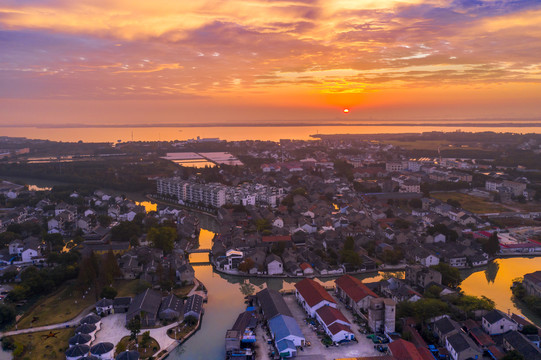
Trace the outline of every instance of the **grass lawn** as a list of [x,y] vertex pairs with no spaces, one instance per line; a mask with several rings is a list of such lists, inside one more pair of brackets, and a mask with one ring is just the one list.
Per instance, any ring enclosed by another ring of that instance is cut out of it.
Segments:
[[113,287],[117,290],[117,297],[126,297],[128,296],[133,297],[138,294],[137,293],[137,288],[139,284],[139,279],[134,279],[136,280],[116,280]]
[[172,290],[173,294],[178,297],[181,298],[185,298],[194,286],[193,284],[178,288],[176,288]]
[[445,202],[449,199],[453,199],[461,203],[462,208],[469,211],[473,213],[490,213],[510,211],[506,207],[500,204],[490,202],[478,197],[461,193],[455,192],[439,192],[437,193],[431,193],[431,197],[438,199]]
[[56,292],[40,300],[30,309],[23,316],[18,323],[18,328],[21,329],[65,322],[75,317],[84,309],[95,303],[95,297],[92,291],[83,298],[83,293],[77,289],[76,283],[69,283]]
[[[34,359],[39,360],[43,359],[52,360],[62,360],[66,358],[64,353],[68,347],[68,341],[74,334],[74,329],[58,329],[60,330],[47,331],[28,334],[23,334],[9,337],[16,343],[23,345],[24,349],[21,355],[14,356],[14,360],[25,359]],[[54,334],[54,337],[47,337],[50,333]]]
[[125,351],[121,349],[132,350],[136,350],[140,353],[140,358],[142,359],[150,357],[154,354],[160,350],[160,346],[154,338],[150,338],[149,344],[143,348],[141,345],[142,335],[138,335],[139,348],[136,347],[135,341],[131,340],[129,336],[123,337],[117,345],[116,350],[115,356],[122,352],[117,349]]
[[175,328],[172,328],[167,331],[167,335],[172,339],[180,340],[187,336],[197,325],[198,324],[190,325],[189,325],[184,322],[183,322],[176,327],[176,331],[175,333]]

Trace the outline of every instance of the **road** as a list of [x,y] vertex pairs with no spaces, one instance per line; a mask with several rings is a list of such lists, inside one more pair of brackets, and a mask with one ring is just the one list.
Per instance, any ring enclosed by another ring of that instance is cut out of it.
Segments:
[[7,336],[17,335],[22,334],[38,332],[42,331],[53,330],[70,327],[74,327],[79,325],[81,320],[94,308],[94,304],[85,309],[74,318],[66,322],[49,325],[18,330],[5,332],[0,333],[0,338]]

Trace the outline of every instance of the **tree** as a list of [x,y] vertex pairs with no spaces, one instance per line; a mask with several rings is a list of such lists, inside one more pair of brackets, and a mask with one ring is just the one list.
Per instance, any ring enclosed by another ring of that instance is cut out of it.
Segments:
[[112,220],[113,219],[109,216],[105,214],[99,214],[97,218],[98,223],[103,227],[107,227],[111,224]]
[[110,250],[101,257],[100,276],[102,277],[102,281],[106,284],[112,284],[114,279],[119,277],[121,275],[121,271],[116,258],[112,250]]
[[499,242],[498,235],[495,231],[494,233],[492,233],[488,240],[484,245],[483,243],[483,249],[488,255],[493,256],[500,250],[500,246]]
[[16,314],[15,309],[11,306],[3,304],[0,304],[0,327],[3,327],[13,322],[15,319]]
[[238,270],[243,272],[247,273],[253,268],[255,264],[253,260],[250,258],[245,258],[238,266]]
[[409,206],[414,209],[418,209],[422,208],[422,201],[419,199],[411,199],[409,202]]
[[116,226],[111,229],[111,241],[119,241],[123,242],[132,241],[133,238],[137,238],[141,235],[142,231],[141,226],[134,221],[131,222],[127,221],[122,221]]
[[511,350],[513,351],[507,352],[505,356],[500,359],[502,360],[525,360],[522,354],[520,353],[516,350]]
[[59,252],[63,249],[64,245],[65,245],[64,240],[61,234],[56,233],[54,234],[47,234],[44,236],[44,240],[48,245],[50,250],[54,252]]
[[198,320],[197,319],[196,317],[192,315],[188,315],[188,316],[184,318],[184,323],[190,327],[196,325]]
[[141,347],[147,347],[149,344],[151,339],[149,330],[142,333],[141,340]]
[[136,340],[137,342],[137,336],[140,332],[141,328],[141,323],[140,316],[136,315],[128,322],[126,326],[129,331],[130,329],[131,334],[130,339],[132,340]]
[[117,295],[117,290],[110,286],[106,286],[108,287],[104,287],[100,295],[101,298],[114,299]]
[[460,273],[458,269],[451,266],[445,263],[440,262],[439,264],[430,267],[438,271],[442,274],[442,284],[453,288],[457,287],[462,281]]
[[524,326],[521,332],[526,335],[536,335],[538,334],[538,330],[536,326],[531,324]]
[[147,235],[147,239],[153,244],[153,246],[164,251],[164,253],[168,253],[172,251],[177,235],[176,229],[169,227],[154,227],[149,230]]

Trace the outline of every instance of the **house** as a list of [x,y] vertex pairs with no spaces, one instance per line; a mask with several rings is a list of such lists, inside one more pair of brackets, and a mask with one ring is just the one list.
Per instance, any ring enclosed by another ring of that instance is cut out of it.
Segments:
[[441,273],[434,269],[425,267],[421,265],[411,265],[406,267],[405,274],[405,279],[410,285],[417,286],[423,289],[425,289],[429,284],[433,283],[437,284],[441,284],[442,278]]
[[483,353],[470,337],[466,335],[462,332],[458,332],[446,338],[446,348],[450,355],[453,360],[482,359]]
[[104,298],[100,300],[95,304],[96,311],[98,315],[107,315],[112,313],[113,311],[113,300]]
[[396,303],[394,300],[386,298],[371,298],[368,309],[368,324],[370,329],[375,332],[384,332],[389,333],[395,331],[396,319]]
[[276,316],[283,315],[291,317],[293,316],[289,308],[285,302],[282,296],[278,291],[267,288],[257,293],[256,295],[259,305],[260,310],[265,318],[268,320],[270,320]]
[[364,284],[363,284],[361,280],[349,275],[344,275],[335,280],[335,289],[338,297],[344,301],[346,305],[350,306],[355,312],[360,313],[361,310],[366,312],[370,303],[370,299],[377,298],[378,296]]
[[265,263],[267,270],[267,274],[270,275],[282,274],[283,272],[283,263],[280,257],[274,254],[271,254],[266,258]]
[[[398,339],[389,343],[388,348],[392,355],[392,359],[399,360],[415,360],[424,359],[424,357],[420,354],[418,350],[413,343],[402,339]],[[379,357],[376,359],[380,359]]]
[[178,319],[183,313],[183,301],[174,295],[171,294],[166,297],[162,299],[160,306],[158,315],[160,319],[165,320],[169,320]]
[[482,317],[482,326],[484,331],[490,335],[494,335],[503,334],[510,331],[516,331],[519,325],[504,313],[496,309],[489,312]]
[[313,267],[309,264],[305,262],[304,262],[299,265],[299,266],[304,276],[309,276],[314,275],[314,271]]
[[541,297],[541,271],[537,271],[535,272],[529,273],[524,275],[523,281],[522,285],[524,286],[525,290],[528,295],[533,296]]
[[203,300],[202,296],[201,296],[197,294],[192,294],[186,301],[184,307],[184,319],[188,316],[193,316],[197,318],[199,320],[202,312],[202,308]]
[[142,327],[153,327],[156,323],[158,319],[158,311],[161,304],[161,294],[151,289],[147,289],[142,293],[138,294],[132,301],[126,314],[126,324],[128,324],[134,317],[139,316]]
[[311,317],[315,317],[316,310],[326,305],[333,307],[337,306],[335,301],[332,297],[323,287],[323,286],[311,279],[306,278],[295,284],[295,295],[300,304]]
[[192,266],[188,263],[181,265],[176,271],[176,276],[177,280],[181,283],[188,284],[193,284],[194,282],[195,272]]
[[446,316],[434,322],[433,328],[436,336],[437,336],[441,345],[446,345],[446,338],[462,330],[461,329],[460,325],[455,321]]
[[503,347],[508,351],[516,350],[518,352],[526,359],[531,360],[541,360],[541,353],[540,349],[533,344],[522,334],[517,331],[511,331],[503,336]]
[[291,317],[283,315],[280,315],[275,317],[268,322],[269,329],[275,342],[277,343],[282,340],[286,339],[292,341],[295,346],[304,346],[305,342],[305,338],[302,332],[295,319]]
[[113,312],[116,314],[122,313],[126,313],[129,309],[132,299],[131,297],[118,297],[113,300]]
[[324,328],[326,333],[334,342],[338,342],[346,340],[352,340],[355,338],[353,333],[351,329],[351,325],[350,323],[341,312],[341,311],[333,307],[326,305],[316,310],[316,318],[319,322]]

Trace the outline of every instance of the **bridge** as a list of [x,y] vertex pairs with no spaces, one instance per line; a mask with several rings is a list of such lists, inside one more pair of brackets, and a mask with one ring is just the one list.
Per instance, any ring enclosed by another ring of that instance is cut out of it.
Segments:
[[212,254],[212,250],[210,249],[192,249],[190,250],[186,250],[187,255],[188,254],[197,253],[207,253]]

